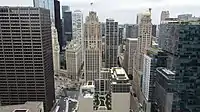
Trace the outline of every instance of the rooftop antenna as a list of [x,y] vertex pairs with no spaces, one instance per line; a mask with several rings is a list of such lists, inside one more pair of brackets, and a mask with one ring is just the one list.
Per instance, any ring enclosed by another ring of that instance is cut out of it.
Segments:
[[90,3],[91,9],[91,11],[94,11],[93,6],[94,3],[92,2]]

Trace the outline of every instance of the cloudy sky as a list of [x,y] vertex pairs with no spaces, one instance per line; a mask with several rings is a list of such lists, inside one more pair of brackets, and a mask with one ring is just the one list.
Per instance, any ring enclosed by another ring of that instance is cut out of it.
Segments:
[[[175,18],[178,14],[187,13],[193,14],[195,16],[200,16],[200,0],[60,0],[62,6],[63,5],[67,5],[71,7],[71,10],[79,9],[83,12],[84,16],[88,15],[88,10],[93,10],[97,11],[100,21],[105,21],[106,18],[113,18],[117,21],[121,23],[132,23],[130,24],[136,23],[136,17],[137,13],[142,12],[148,9],[148,8],[152,8],[152,21],[154,24],[158,24],[160,19],[160,15],[162,10],[169,10],[170,12],[170,16]],[[0,5],[19,5],[32,6],[32,0],[1,0]],[[91,8],[90,4],[92,1],[94,4]]]

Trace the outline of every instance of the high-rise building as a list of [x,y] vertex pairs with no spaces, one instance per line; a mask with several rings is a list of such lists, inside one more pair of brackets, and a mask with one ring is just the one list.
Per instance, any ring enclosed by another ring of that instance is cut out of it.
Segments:
[[55,22],[55,11],[54,13],[55,9],[53,8],[55,8],[54,4],[54,0],[33,0],[33,3],[34,7],[38,7],[48,9],[50,10],[50,14],[51,22]]
[[157,29],[157,25],[152,25],[152,36],[155,37],[156,37]]
[[198,86],[199,76],[199,65],[198,63],[200,58],[198,58],[199,56],[199,41],[200,31],[199,33],[200,26],[198,21],[194,22],[181,22],[174,24],[167,23],[171,26],[169,27],[164,28],[167,29],[165,33],[163,33],[162,38],[168,38],[165,40],[160,40],[162,41],[166,41],[161,43],[166,43],[166,46],[162,46],[163,49],[169,53],[168,65],[170,66],[166,67],[172,71],[175,71],[175,76],[173,104],[172,109],[174,111],[181,111],[185,112],[200,111],[200,105],[197,103],[200,102],[199,98],[199,94],[194,91],[198,91],[199,85]]
[[103,38],[106,34],[106,25],[103,21],[101,24],[101,32]]
[[58,40],[60,48],[60,52],[62,49],[62,29],[61,22],[62,24],[60,13],[60,1],[56,0],[54,0],[54,4],[55,8],[54,6],[55,18],[55,26],[57,30],[58,36]]
[[141,78],[143,67],[144,56],[147,52],[147,49],[151,47],[152,41],[151,43],[152,39],[152,31],[151,14],[151,9],[148,9],[150,10],[143,13],[138,14],[137,16],[138,32],[138,38],[137,49],[136,60],[134,70],[134,76],[135,90],[138,97],[139,99],[140,94]]
[[72,13],[69,8],[69,6],[62,6],[62,21],[63,25],[62,23],[63,28],[63,32],[62,30],[63,36],[63,46],[64,48],[67,44],[67,41],[71,41],[72,39]]
[[60,66],[60,48],[58,40],[58,35],[57,31],[55,27],[56,26],[52,24],[51,28],[52,38],[52,44],[53,58],[54,73],[54,75],[57,74],[58,75],[59,74]]
[[133,64],[135,60],[136,53],[137,47],[137,43],[138,39],[136,38],[128,38],[127,37],[126,42],[125,46],[126,44],[126,49],[124,55],[124,67],[123,67],[128,75],[133,75],[133,65],[135,64]]
[[119,38],[118,31],[118,22],[116,22],[112,19],[106,19],[106,29],[105,44],[105,67],[107,68],[116,67],[118,64],[118,57],[117,59],[118,51],[118,42]]
[[73,32],[72,37],[73,35],[72,39],[82,39],[83,35],[83,13],[79,10],[75,10],[72,14],[72,30]]
[[82,62],[82,52],[81,41],[79,40],[73,39],[67,46],[65,50],[66,64],[68,74],[68,78],[74,81],[78,81],[80,77],[79,75],[80,73]]
[[172,92],[173,85],[175,78],[175,73],[165,68],[161,67],[157,68],[156,69],[156,74],[155,87],[154,102],[155,102],[154,106],[151,107],[153,112],[171,112],[172,110],[173,94],[173,90]]
[[192,14],[180,14],[182,15],[178,15],[178,19],[182,21],[186,21],[191,20],[192,16]]
[[122,40],[124,37],[124,27],[120,26],[119,27],[119,40],[118,44],[121,45],[122,44]]
[[55,102],[55,96],[53,66],[52,47],[51,28],[50,11],[42,8],[28,7],[0,7],[0,68],[0,105],[7,105],[24,103],[27,101],[43,101],[44,103],[45,112],[49,112]]
[[138,36],[138,26],[134,24],[125,24],[124,27],[124,38],[137,38]]
[[165,19],[170,17],[170,15],[169,11],[162,11],[161,14],[160,23],[163,23],[161,22],[166,20]]
[[86,20],[84,26],[84,38],[83,36],[84,44],[84,71],[85,79],[86,81],[90,80],[99,79],[100,69],[101,71],[102,55],[102,46],[101,42],[102,42],[101,34],[100,23],[97,16],[96,12],[92,11],[90,11],[89,14],[90,15],[86,17]]

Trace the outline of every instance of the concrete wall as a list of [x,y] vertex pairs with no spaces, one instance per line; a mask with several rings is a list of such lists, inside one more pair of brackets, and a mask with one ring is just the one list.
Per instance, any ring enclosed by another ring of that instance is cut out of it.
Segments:
[[112,93],[112,108],[113,112],[129,112],[130,108],[130,93]]

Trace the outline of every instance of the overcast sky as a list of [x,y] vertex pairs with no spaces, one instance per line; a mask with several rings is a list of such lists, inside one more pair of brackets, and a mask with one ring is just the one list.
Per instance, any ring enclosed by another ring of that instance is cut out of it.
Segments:
[[[84,16],[88,15],[88,10],[93,10],[97,11],[100,21],[105,21],[106,18],[112,18],[121,23],[129,23],[133,24],[136,23],[136,17],[137,13],[142,12],[148,9],[148,8],[152,8],[152,21],[154,24],[158,24],[160,19],[160,15],[162,10],[169,10],[170,12],[171,17],[175,17],[179,14],[188,13],[192,14],[195,16],[200,16],[200,0],[60,0],[62,6],[63,5],[67,5],[71,7],[71,10],[79,9],[83,12]],[[0,5],[18,5],[22,6],[23,5],[28,6],[32,6],[32,0],[1,0]],[[92,1],[94,4],[91,8],[90,4]]]

